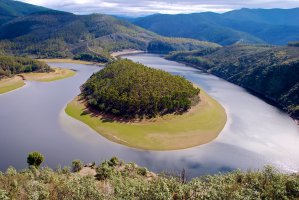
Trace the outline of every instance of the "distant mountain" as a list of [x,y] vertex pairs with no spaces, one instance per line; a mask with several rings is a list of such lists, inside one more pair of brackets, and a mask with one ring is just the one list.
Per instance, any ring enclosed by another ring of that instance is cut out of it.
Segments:
[[50,10],[47,8],[46,8],[29,4],[21,2],[10,0],[0,0],[0,25],[17,17],[23,16],[34,13],[42,11]]
[[52,10],[47,10],[18,17],[0,26],[0,49],[5,49],[7,53],[21,55],[33,55],[39,57],[71,57],[75,55],[85,53],[98,54],[109,57],[109,52],[125,49],[135,49],[154,52],[167,52],[171,51],[199,49],[207,47],[216,47],[219,45],[190,39],[170,38],[162,37],[152,32],[143,29],[125,21],[117,19],[111,16],[99,14],[87,15],[77,15],[70,13]]
[[286,44],[290,41],[299,40],[299,8],[295,8],[293,9],[244,9],[232,11],[223,14],[219,14],[210,12],[189,14],[169,15],[161,14],[157,14],[141,18],[137,18],[133,23],[144,28],[162,35],[167,36],[182,37],[191,38],[213,42],[223,45],[228,45],[236,43],[242,43],[255,44],[266,43],[280,45]]
[[196,67],[203,69],[224,79],[239,85],[256,93],[275,103],[288,112],[294,117],[299,119],[299,47],[295,47],[299,43],[293,43],[288,46],[281,47],[265,46],[232,45],[216,49],[173,53],[167,58],[169,59],[190,64]]

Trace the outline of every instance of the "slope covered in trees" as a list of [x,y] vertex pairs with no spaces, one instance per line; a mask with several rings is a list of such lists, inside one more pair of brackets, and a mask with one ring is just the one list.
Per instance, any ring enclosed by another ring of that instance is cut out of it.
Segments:
[[246,9],[236,10],[221,14],[209,12],[202,13],[184,14],[173,15],[159,14],[149,16],[136,19],[133,23],[137,25],[161,35],[171,37],[180,37],[191,38],[206,41],[214,42],[223,45],[228,45],[236,43],[265,43],[281,45],[285,45],[290,41],[299,39],[299,8],[292,9]]
[[42,11],[50,10],[49,9],[42,7],[29,4],[17,1],[7,0],[1,0],[0,3],[0,25],[9,21],[15,18]]
[[141,64],[135,63],[129,60],[121,60],[109,64],[106,68],[95,74],[82,86],[82,93],[88,101],[89,105],[98,109],[106,113],[129,118],[148,116],[149,117],[153,117],[157,115],[162,115],[167,113],[182,112],[187,110],[191,107],[192,103],[197,103],[199,100],[199,89],[194,88],[190,82],[181,77],[172,75],[161,70],[149,68]]
[[294,118],[299,118],[299,64],[299,47],[292,47],[253,46],[241,45],[235,45],[233,46],[225,47],[216,49],[174,53],[168,56],[168,59],[174,60],[187,63],[197,67],[202,68],[220,77],[246,88],[278,104],[282,108],[289,112]]
[[16,74],[30,72],[47,72],[51,71],[51,68],[46,63],[35,60],[29,58],[21,57],[17,57],[0,55],[0,79],[4,77],[10,77]]
[[90,54],[94,56],[98,55],[106,57],[109,61],[109,52],[118,51],[125,49],[133,49],[147,51],[152,51],[148,44],[155,42],[164,43],[168,46],[156,46],[153,51],[158,52],[169,52],[169,50],[192,50],[198,48],[203,48],[216,45],[216,44],[198,41],[198,40],[174,38],[165,38],[136,26],[128,22],[117,19],[111,16],[99,14],[85,15],[77,15],[70,13],[52,10],[47,10],[29,14],[15,18],[4,24],[0,25],[0,49],[5,49],[9,54],[25,55],[29,55],[41,58],[57,58],[72,57],[79,54]]

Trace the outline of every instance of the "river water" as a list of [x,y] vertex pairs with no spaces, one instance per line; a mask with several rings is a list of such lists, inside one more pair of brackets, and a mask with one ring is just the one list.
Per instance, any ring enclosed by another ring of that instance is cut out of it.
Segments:
[[157,172],[165,171],[175,173],[185,169],[189,177],[207,174],[230,171],[238,168],[243,170],[254,169],[261,169],[267,164],[273,165],[282,171],[291,172],[299,172],[299,128],[289,116],[278,109],[268,104],[239,87],[212,75],[203,73],[199,70],[174,62],[163,59],[159,55],[145,54],[136,54],[125,57],[152,67],[162,69],[171,73],[183,76],[198,85],[214,98],[218,100],[225,108],[228,116],[228,121],[224,129],[216,140],[204,145],[188,149],[162,152],[137,150],[120,145],[109,141],[82,123],[66,115],[64,109],[67,103],[80,93],[79,87],[89,78],[91,74],[102,68],[95,66],[78,64],[48,63],[52,66],[67,68],[77,70],[77,75],[67,79],[49,83],[29,82],[22,88],[6,94],[0,95],[0,170],[4,170],[11,165],[19,169],[26,167],[26,158],[29,151],[40,151],[46,159],[44,164],[54,168],[59,165],[70,165],[72,160],[79,159],[85,162],[95,161],[98,163],[113,156],[117,156],[127,162],[131,161]]

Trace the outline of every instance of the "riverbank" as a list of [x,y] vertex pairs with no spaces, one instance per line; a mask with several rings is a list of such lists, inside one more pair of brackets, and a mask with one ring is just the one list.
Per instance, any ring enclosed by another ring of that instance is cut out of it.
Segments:
[[18,76],[14,76],[13,78],[5,78],[1,80],[0,81],[0,94],[6,93],[16,89],[20,88],[25,85],[25,84],[22,78]]
[[61,68],[53,68],[54,70],[54,72],[44,73],[26,73],[20,74],[25,80],[34,81],[46,82],[50,82],[59,80],[71,77],[75,75],[77,73],[74,71],[69,69]]
[[7,78],[0,80],[0,94],[3,94],[14,90],[20,88],[25,85],[25,80],[32,81],[46,82],[50,82],[60,80],[74,76],[77,73],[74,71],[69,69],[57,68],[53,68],[54,72],[45,72],[41,73],[37,72],[27,73],[18,74],[11,78]]
[[93,112],[87,108],[85,101],[78,97],[77,97],[67,105],[65,112],[70,116],[84,123],[109,140],[120,144],[139,149],[160,151],[184,149],[208,143],[216,138],[224,127],[227,117],[224,108],[215,100],[211,98],[208,94],[201,90],[200,96],[201,102],[192,108],[188,112],[181,115],[167,115],[150,120],[134,121],[118,121],[108,116],[104,116],[98,113]]
[[68,63],[81,64],[85,64],[89,65],[96,64],[100,64],[98,63],[87,61],[78,60],[70,59],[39,59],[37,60],[42,61],[48,63]]
[[122,56],[131,54],[144,53],[144,51],[131,49],[125,49],[125,50],[114,52],[113,51],[110,55],[115,58]]

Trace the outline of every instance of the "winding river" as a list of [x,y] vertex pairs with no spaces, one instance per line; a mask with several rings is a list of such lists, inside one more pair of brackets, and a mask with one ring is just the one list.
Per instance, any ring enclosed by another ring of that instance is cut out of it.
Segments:
[[46,156],[45,165],[55,168],[58,164],[62,165],[70,165],[72,160],[79,159],[85,162],[100,161],[116,156],[128,162],[133,161],[154,171],[165,171],[175,173],[185,169],[189,177],[206,174],[210,174],[229,171],[237,168],[244,169],[259,169],[268,164],[276,166],[279,170],[289,172],[299,172],[299,128],[289,116],[276,108],[268,104],[239,87],[212,75],[206,74],[196,69],[174,62],[166,60],[157,55],[147,54],[137,54],[125,57],[152,67],[162,69],[169,72],[183,76],[198,85],[221,103],[226,109],[228,116],[228,121],[224,129],[216,140],[208,144],[189,149],[163,152],[143,151],[130,148],[111,142],[104,138],[82,123],[71,118],[64,113],[65,105],[80,93],[79,88],[89,77],[93,73],[101,69],[97,66],[76,64],[49,63],[50,65],[77,70],[77,75],[67,79],[49,83],[29,82],[22,88],[6,94],[0,95],[0,170],[4,170],[11,165],[19,169],[26,167],[26,155],[32,151],[40,151]]

